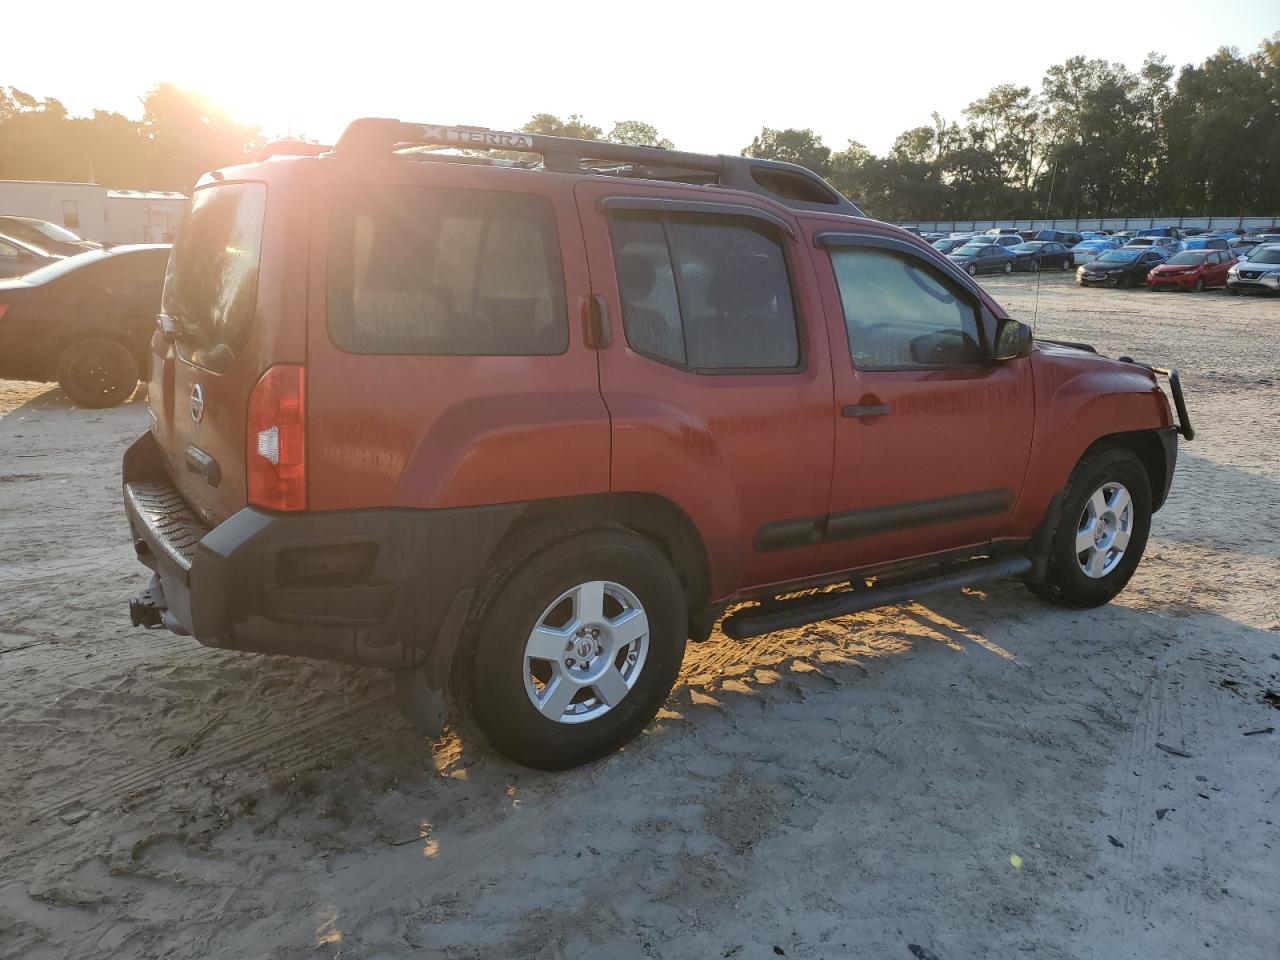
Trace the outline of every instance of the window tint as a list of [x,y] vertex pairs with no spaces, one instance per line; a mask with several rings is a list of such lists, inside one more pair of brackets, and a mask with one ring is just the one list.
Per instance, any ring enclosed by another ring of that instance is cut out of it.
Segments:
[[767,230],[748,223],[686,217],[654,218],[614,217],[610,224],[627,343],[640,352],[699,370],[793,369],[799,365],[799,346],[791,288],[783,248]]
[[843,306],[852,357],[856,367],[863,369],[970,365],[981,361],[980,337],[976,307],[948,281],[927,264],[910,256],[873,247],[833,249],[832,260]]
[[163,293],[163,311],[189,336],[179,344],[184,355],[194,363],[219,371],[226,369],[247,341],[257,303],[257,287],[267,186],[259,183],[226,183],[196,190],[170,257]]
[[360,185],[350,185],[335,196],[330,228],[326,317],[331,338],[341,348],[360,353],[463,355],[541,355],[562,353],[568,346],[568,332],[559,249],[552,208],[546,198],[523,194],[399,185]]

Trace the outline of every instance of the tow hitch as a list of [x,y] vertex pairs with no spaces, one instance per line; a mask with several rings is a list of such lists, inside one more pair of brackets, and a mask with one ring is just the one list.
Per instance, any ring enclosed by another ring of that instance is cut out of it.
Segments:
[[187,635],[188,631],[167,608],[159,575],[154,575],[146,590],[129,600],[130,618],[133,626],[154,629],[166,628],[178,635]]

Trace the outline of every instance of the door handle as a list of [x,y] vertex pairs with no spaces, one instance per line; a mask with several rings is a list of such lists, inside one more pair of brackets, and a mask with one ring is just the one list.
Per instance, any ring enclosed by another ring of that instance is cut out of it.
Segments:
[[601,295],[592,294],[583,299],[582,312],[585,340],[588,347],[597,351],[610,346],[611,338],[608,304]]
[[877,417],[886,415],[891,412],[891,407],[887,404],[876,404],[847,405],[842,407],[841,412],[842,417],[860,419]]

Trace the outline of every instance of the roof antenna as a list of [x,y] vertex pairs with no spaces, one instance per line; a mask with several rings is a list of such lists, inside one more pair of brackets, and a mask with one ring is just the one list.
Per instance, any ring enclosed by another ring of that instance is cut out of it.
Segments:
[[[1034,337],[1038,315],[1038,306],[1042,268],[1038,263],[1036,274],[1036,286],[1032,328]],[[1057,165],[1055,161],[1051,177],[1051,182],[1042,218],[1042,222],[1047,222],[1048,211],[1051,206],[1053,191],[1056,180],[1056,169]]]

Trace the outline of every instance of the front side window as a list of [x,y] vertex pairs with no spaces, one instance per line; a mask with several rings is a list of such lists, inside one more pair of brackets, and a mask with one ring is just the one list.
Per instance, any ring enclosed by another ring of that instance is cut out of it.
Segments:
[[872,246],[833,249],[831,257],[844,312],[852,360],[857,368],[866,370],[968,366],[982,362],[977,308],[955,285],[930,266],[909,255]]
[[649,217],[615,216],[610,225],[624,328],[629,346],[644,355],[698,371],[792,370],[798,367],[800,356],[795,311],[784,249],[768,228],[743,221],[704,217]]
[[219,372],[226,369],[247,342],[257,305],[258,277],[267,188],[263,183],[232,182],[202,188],[194,192],[183,226],[171,251],[163,292],[163,310],[185,335],[179,346],[185,357],[197,364]]
[[331,339],[342,349],[357,353],[456,355],[546,355],[564,353],[569,340],[559,245],[552,207],[545,197],[514,193],[405,185],[352,185],[336,193],[330,223],[328,258],[327,323]]

